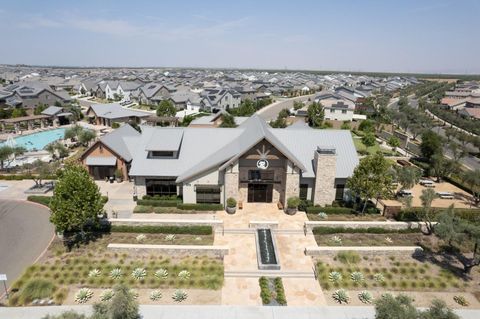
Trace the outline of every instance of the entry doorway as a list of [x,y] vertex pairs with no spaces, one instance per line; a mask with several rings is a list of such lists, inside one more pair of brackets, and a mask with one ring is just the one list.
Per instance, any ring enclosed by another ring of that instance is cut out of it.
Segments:
[[272,202],[273,184],[267,184],[249,183],[248,186],[248,202],[261,202],[268,203]]

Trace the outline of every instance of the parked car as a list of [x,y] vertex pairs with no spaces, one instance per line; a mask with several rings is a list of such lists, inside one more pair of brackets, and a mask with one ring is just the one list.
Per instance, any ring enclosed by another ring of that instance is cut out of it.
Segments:
[[425,187],[435,187],[435,183],[432,180],[426,179],[422,180],[420,180],[419,184]]
[[413,196],[413,192],[412,194],[411,190],[400,190],[397,194],[398,196],[403,197]]
[[437,195],[442,199],[454,199],[454,194],[450,192],[437,192]]

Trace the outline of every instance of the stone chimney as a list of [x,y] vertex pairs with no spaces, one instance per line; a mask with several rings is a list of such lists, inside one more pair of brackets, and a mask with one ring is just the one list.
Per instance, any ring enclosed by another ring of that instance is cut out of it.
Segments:
[[314,194],[313,199],[314,205],[319,205],[323,206],[327,205],[331,205],[335,198],[336,191],[335,186],[336,164],[336,149],[333,147],[322,147],[318,146],[314,154],[315,181],[313,190]]

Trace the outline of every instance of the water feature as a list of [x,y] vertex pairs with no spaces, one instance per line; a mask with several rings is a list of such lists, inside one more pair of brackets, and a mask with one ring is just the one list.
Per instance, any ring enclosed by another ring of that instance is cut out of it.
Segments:
[[265,228],[257,229],[256,232],[257,256],[258,268],[261,270],[280,270],[280,265],[278,259],[278,255],[274,239],[272,235],[271,229]]
[[0,146],[6,145],[15,146],[13,145],[25,147],[28,151],[42,150],[45,146],[52,142],[53,142],[64,138],[65,128],[58,128],[56,129],[39,132],[13,138],[13,140],[9,140],[0,144]]

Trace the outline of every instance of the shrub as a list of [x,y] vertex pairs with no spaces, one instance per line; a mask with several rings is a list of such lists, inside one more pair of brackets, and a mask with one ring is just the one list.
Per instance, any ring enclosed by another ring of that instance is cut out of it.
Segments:
[[264,305],[270,304],[272,298],[268,283],[268,279],[265,277],[260,277],[259,279],[259,283],[261,291],[260,292],[260,296]]
[[328,219],[328,215],[324,212],[319,212],[317,216],[321,219]]
[[314,235],[323,235],[343,233],[359,233],[382,234],[389,234],[396,233],[400,234],[407,233],[418,233],[422,231],[418,228],[400,229],[397,230],[393,229],[387,229],[379,227],[357,228],[333,227],[313,227],[312,231]]
[[313,202],[310,200],[301,200],[299,206],[298,204],[298,209],[299,211],[303,211],[305,212],[307,211],[307,207],[313,206]]
[[286,305],[287,303],[284,288],[282,280],[280,277],[278,277],[274,279],[274,283],[276,296],[276,301],[281,305]]
[[345,207],[324,207],[312,206],[306,208],[306,212],[309,214],[316,214],[322,212],[326,213],[327,214],[353,214],[354,212],[351,208]]
[[144,213],[151,213],[153,212],[153,208],[152,206],[148,206],[138,205],[134,208],[133,213],[141,214]]
[[385,280],[385,278],[383,274],[381,273],[377,273],[373,275],[373,279],[377,282],[384,282]]
[[50,196],[49,196],[31,195],[27,197],[27,200],[33,202],[41,204],[48,207],[50,203],[52,197]]
[[460,295],[457,295],[453,297],[453,300],[458,304],[462,306],[468,306],[469,304],[469,303],[464,296]]
[[36,299],[41,299],[53,297],[52,296],[56,288],[54,284],[51,281],[43,279],[32,279],[26,283],[24,287],[20,291],[19,299],[18,300],[20,304],[27,304]]
[[287,199],[287,207],[291,209],[297,209],[300,203],[300,199],[297,197],[291,197]]
[[111,289],[106,289],[108,290],[104,290],[100,295],[100,300],[106,302],[104,301],[108,301],[112,299],[114,295],[114,291]]
[[347,293],[344,289],[338,289],[340,290],[336,290],[332,295],[333,298],[337,303],[342,304],[348,304],[350,299],[350,298]]
[[111,225],[111,232],[136,233],[152,233],[175,234],[180,234],[203,235],[212,235],[212,226],[160,226],[146,225],[142,226],[120,225]]
[[220,204],[183,204],[179,203],[177,206],[178,209],[184,210],[188,210],[207,211],[219,211],[223,210],[223,206]]
[[232,207],[236,207],[237,203],[237,201],[233,198],[231,197],[227,199],[227,207],[234,208]]
[[155,195],[153,196],[149,195],[145,195],[141,198],[145,200],[174,200],[179,201],[182,199],[175,195]]
[[142,200],[137,200],[137,205],[147,206],[158,207],[177,207],[177,204],[180,202],[177,200],[164,200],[144,199],[140,199]]
[[356,264],[360,262],[360,255],[357,253],[353,251],[342,251],[338,253],[337,254],[336,256],[339,261],[345,264]]
[[373,297],[370,292],[366,291],[361,291],[358,295],[359,300],[363,303],[365,304],[369,304],[372,303],[373,299]]

